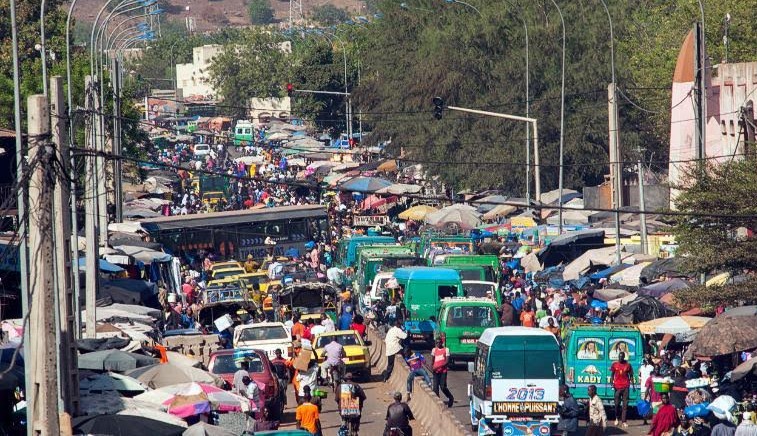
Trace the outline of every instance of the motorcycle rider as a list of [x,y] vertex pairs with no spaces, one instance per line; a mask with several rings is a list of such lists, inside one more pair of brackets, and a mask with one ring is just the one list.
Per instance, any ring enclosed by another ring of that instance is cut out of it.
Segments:
[[399,429],[402,435],[407,436],[412,436],[412,428],[408,422],[415,419],[407,403],[402,402],[402,394],[399,392],[394,392],[394,402],[388,406],[386,416],[386,426],[384,436],[392,436],[392,429]]

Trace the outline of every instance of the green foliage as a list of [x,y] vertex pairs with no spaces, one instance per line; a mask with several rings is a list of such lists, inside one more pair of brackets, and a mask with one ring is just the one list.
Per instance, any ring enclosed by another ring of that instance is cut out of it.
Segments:
[[273,23],[274,15],[274,11],[270,4],[270,0],[251,0],[248,6],[248,11],[251,23],[255,25],[263,25]]
[[[344,79],[344,55],[341,45],[332,48],[326,36],[302,33],[286,36],[249,28],[242,35],[241,40],[227,46],[222,53],[215,58],[210,70],[210,81],[224,101],[226,111],[243,118],[251,97],[284,97],[286,83],[291,83],[298,89],[343,92],[345,88]],[[344,104],[343,96],[298,93],[294,96],[293,107],[294,113],[324,128],[343,124],[339,113]],[[348,62],[348,84],[354,83],[356,70],[353,64]],[[291,41],[292,52],[288,53],[280,49],[279,43]],[[349,51],[352,46],[344,46],[348,59],[355,59]]]
[[349,20],[350,16],[346,10],[337,7],[331,4],[326,4],[313,7],[311,11],[311,16],[312,20],[327,26],[339,24]]
[[757,298],[754,292],[757,281],[750,273],[757,270],[757,238],[750,234],[757,229],[757,170],[753,158],[719,164],[712,164],[703,169],[695,168],[688,169],[675,201],[678,210],[696,215],[680,217],[674,230],[679,247],[678,254],[685,262],[686,267],[691,271],[701,273],[727,271],[736,276],[747,270],[749,279],[736,284],[729,284],[722,288],[714,288],[685,290],[676,294],[676,298],[688,305],[716,304],[733,304],[739,302],[754,302]]

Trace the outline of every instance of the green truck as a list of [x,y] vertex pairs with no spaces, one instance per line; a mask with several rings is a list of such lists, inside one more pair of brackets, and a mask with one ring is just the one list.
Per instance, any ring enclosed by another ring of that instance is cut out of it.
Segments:
[[[617,360],[620,352],[625,353],[626,359],[631,365],[635,374],[637,374],[643,360],[643,338],[638,328],[632,325],[604,325],[581,324],[571,326],[565,336],[564,343],[563,359],[566,367],[566,382],[574,396],[578,399],[588,398],[587,389],[589,385],[596,385],[598,395],[606,405],[613,404],[614,390],[610,380],[611,375],[610,367]],[[634,377],[636,382],[635,389],[629,389],[629,405],[634,406],[639,398],[638,377]]]
[[445,254],[434,257],[434,266],[448,267],[469,266],[478,266],[483,267],[486,271],[485,277],[479,280],[499,282],[502,272],[499,259],[496,255],[473,255],[451,254]]
[[359,246],[360,247],[368,245],[374,246],[379,245],[396,245],[397,243],[396,238],[389,236],[354,236],[349,238],[345,238],[339,241],[337,248],[337,256],[336,260],[337,264],[347,268],[352,267],[356,265]]
[[455,297],[442,299],[437,322],[437,337],[442,338],[450,352],[450,366],[454,361],[465,360],[470,360],[475,356],[477,341],[485,329],[492,327],[499,327],[500,323],[496,305],[492,300],[483,298]]
[[393,274],[403,292],[403,301],[405,312],[404,317],[406,330],[411,340],[433,342],[437,324],[436,318],[439,312],[441,302],[444,298],[464,296],[462,283],[458,272],[450,269],[425,267],[407,267],[397,269]]
[[391,245],[372,245],[359,247],[358,252],[356,266],[356,271],[354,277],[353,288],[362,298],[368,294],[375,277],[377,273],[393,271],[400,267],[413,266],[419,265],[419,259],[410,247]]

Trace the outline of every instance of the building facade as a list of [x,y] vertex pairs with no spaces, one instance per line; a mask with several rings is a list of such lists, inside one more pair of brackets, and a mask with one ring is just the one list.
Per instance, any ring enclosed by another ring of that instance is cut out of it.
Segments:
[[193,48],[193,63],[181,64],[176,64],[176,87],[184,97],[199,96],[214,98],[216,93],[210,82],[209,68],[212,64],[213,58],[222,52],[224,46],[215,44]]

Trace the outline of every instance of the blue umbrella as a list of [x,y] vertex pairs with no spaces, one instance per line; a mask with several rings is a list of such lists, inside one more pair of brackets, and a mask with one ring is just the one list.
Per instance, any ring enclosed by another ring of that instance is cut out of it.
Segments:
[[[104,272],[113,273],[117,273],[122,272],[125,270],[118,266],[103,259],[98,259],[99,269]],[[86,268],[86,258],[82,256],[79,260],[79,268]]]
[[344,190],[356,192],[373,192],[386,187],[392,185],[392,182],[381,178],[371,177],[356,177],[349,180],[341,186]]

